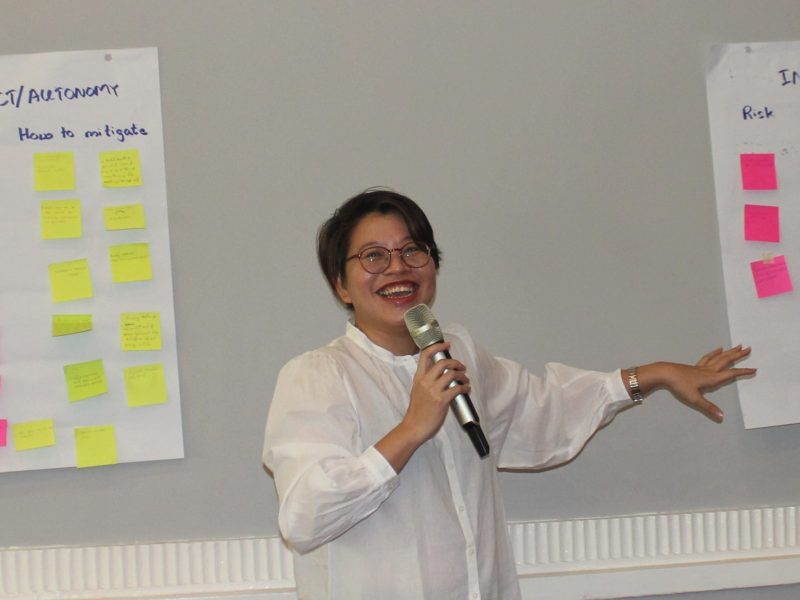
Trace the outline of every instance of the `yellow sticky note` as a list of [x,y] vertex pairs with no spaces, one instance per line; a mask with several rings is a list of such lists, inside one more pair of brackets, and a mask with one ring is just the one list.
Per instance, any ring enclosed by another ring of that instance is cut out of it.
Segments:
[[12,433],[14,440],[14,446],[16,451],[29,450],[56,445],[53,419],[43,419],[39,420],[12,424]]
[[138,312],[134,313],[120,313],[120,327],[121,343],[123,351],[135,351],[158,350],[162,348],[160,320],[160,312]]
[[101,359],[63,366],[67,386],[69,401],[74,402],[97,396],[106,393],[108,389],[104,365]]
[[99,426],[87,426],[74,428],[74,435],[76,454],[76,467],[81,468],[118,464],[115,430],[113,425],[101,425]]
[[91,331],[93,327],[91,314],[54,314],[52,317],[52,337],[62,336]]
[[48,153],[34,153],[33,157],[34,163],[34,185],[35,191],[75,190],[75,176],[74,157],[72,152],[50,152]]
[[106,230],[115,230],[142,229],[146,227],[144,209],[143,204],[135,204],[104,207],[103,212],[104,223]]
[[50,264],[48,267],[52,298],[55,303],[88,298],[93,296],[89,267],[87,259],[78,259],[76,260]]
[[149,243],[133,243],[110,246],[110,258],[113,283],[119,283],[141,281],[153,279],[149,253]]
[[166,383],[162,364],[151,364],[139,366],[124,368],[124,376],[127,402],[129,406],[134,407],[165,403],[167,399]]
[[139,153],[138,149],[127,149],[129,150],[105,151],[100,153],[100,164],[101,178],[103,187],[130,187],[142,185],[142,180]]
[[75,199],[59,200],[44,201],[40,202],[41,233],[42,239],[59,239],[82,238],[81,208],[80,201]]

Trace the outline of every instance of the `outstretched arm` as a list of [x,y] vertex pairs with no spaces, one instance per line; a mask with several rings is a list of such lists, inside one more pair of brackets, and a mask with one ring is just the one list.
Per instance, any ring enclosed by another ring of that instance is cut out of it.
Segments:
[[[750,355],[750,348],[739,345],[728,350],[716,349],[703,356],[695,366],[677,363],[657,362],[637,367],[637,376],[642,396],[658,389],[667,389],[680,401],[697,410],[716,422],[722,422],[724,415],[723,411],[716,405],[707,399],[704,394],[741,377],[752,376],[757,372],[755,368],[737,368],[732,365]],[[620,373],[630,393],[629,379],[624,370]]]

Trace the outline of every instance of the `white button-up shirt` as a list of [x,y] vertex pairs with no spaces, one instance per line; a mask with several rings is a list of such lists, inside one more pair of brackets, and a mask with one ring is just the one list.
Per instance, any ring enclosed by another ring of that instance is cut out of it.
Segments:
[[515,362],[492,356],[474,343],[465,329],[455,324],[445,329],[445,339],[451,343],[451,354],[465,364],[473,387],[470,395],[492,452],[482,461],[451,412],[437,435],[418,449],[399,475],[373,445],[399,423],[406,411],[419,356],[397,356],[376,345],[351,323],[343,336],[324,347],[294,358],[280,371],[267,423],[263,460],[274,476],[279,498],[279,529],[295,553],[295,567],[299,596],[302,600],[465,600],[515,600],[520,595],[496,471],[498,467],[526,468],[556,465],[575,456],[592,434],[631,402],[618,371],[607,373],[592,372],[549,363],[542,379]]

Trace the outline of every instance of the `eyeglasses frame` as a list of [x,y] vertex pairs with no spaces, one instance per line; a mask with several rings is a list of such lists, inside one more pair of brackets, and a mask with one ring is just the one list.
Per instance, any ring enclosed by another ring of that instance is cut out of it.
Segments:
[[[423,268],[430,262],[432,249],[429,244],[413,240],[408,242],[399,248],[387,248],[383,246],[377,245],[370,246],[363,249],[358,253],[345,258],[345,263],[357,257],[360,265],[367,273],[374,274],[380,274],[388,270],[391,265],[392,254],[396,252],[403,264],[409,268]],[[384,268],[380,271],[374,273],[366,268],[362,259],[362,255],[367,252],[376,249],[386,250],[389,254],[389,259]],[[427,257],[426,263],[416,266],[409,265],[403,256],[402,250],[413,244],[425,249]]]

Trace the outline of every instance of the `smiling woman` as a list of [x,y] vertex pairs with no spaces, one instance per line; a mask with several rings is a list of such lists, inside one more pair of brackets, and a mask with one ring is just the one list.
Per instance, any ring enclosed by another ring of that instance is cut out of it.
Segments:
[[[411,199],[386,189],[371,189],[346,201],[319,230],[318,259],[331,290],[352,315],[343,337],[290,361],[279,373],[267,423],[263,460],[274,476],[279,498],[279,528],[294,552],[298,595],[305,600],[330,599],[520,599],[520,593],[496,472],[498,468],[538,468],[558,465],[575,457],[595,431],[657,387],[666,387],[677,397],[717,420],[722,414],[701,392],[755,371],[730,367],[750,352],[740,347],[710,352],[695,366],[661,362],[603,374],[551,363],[540,378],[518,363],[490,355],[458,324],[444,328],[444,342],[431,344],[419,353],[403,319],[409,308],[434,302],[440,256],[428,218]],[[448,407],[458,394],[470,394],[492,451],[484,460],[477,455]],[[461,360],[432,358],[449,349]]]
[[[344,273],[337,276],[335,290],[341,302],[352,307],[355,325],[373,342],[398,354],[413,354],[416,348],[405,326],[404,315],[409,308],[421,303],[432,303],[436,288],[436,268],[427,253],[419,251],[419,247],[425,243],[414,241],[404,220],[396,214],[370,213],[362,218],[351,233]],[[418,266],[413,266],[403,258],[407,252],[413,257],[411,262]]]

